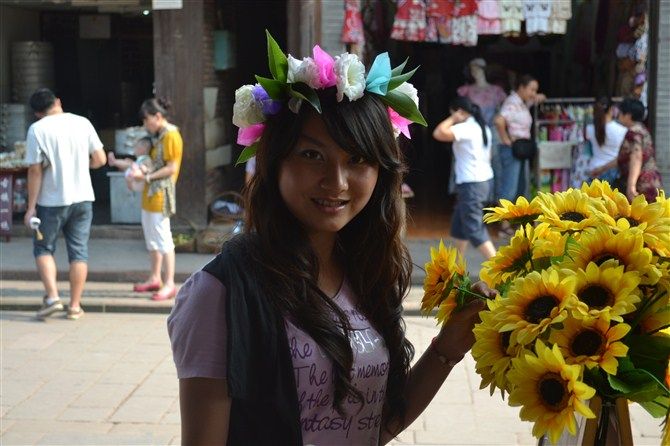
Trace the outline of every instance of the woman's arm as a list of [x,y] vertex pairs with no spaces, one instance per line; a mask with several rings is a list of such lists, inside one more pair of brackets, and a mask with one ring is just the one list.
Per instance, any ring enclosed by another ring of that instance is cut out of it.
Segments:
[[507,132],[507,128],[505,119],[502,115],[498,114],[494,119],[494,124],[497,130],[500,137],[500,140],[504,145],[511,146],[512,142],[511,138]]
[[616,158],[597,168],[594,168],[590,173],[589,171],[590,176],[595,177],[599,176],[600,175],[604,172],[610,169],[617,167],[618,163]]
[[[460,361],[470,349],[474,342],[473,326],[479,321],[478,313],[483,310],[485,305],[483,301],[474,301],[461,310],[454,312],[449,320],[442,328],[435,341],[435,345],[431,345],[411,369],[405,391],[407,409],[403,426],[397,426],[396,434],[401,432],[415,420],[425,409],[432,400],[456,363]],[[495,291],[488,288],[481,281],[473,286],[473,290],[489,297],[495,296]],[[392,440],[393,436],[382,427],[380,444],[385,444]]]
[[181,442],[183,446],[200,445],[225,445],[227,441],[230,416],[231,400],[228,395],[226,379],[199,378],[179,379],[179,389],[181,420]]
[[455,123],[453,115],[442,121],[434,130],[433,133],[433,138],[439,141],[444,142],[452,142],[455,140],[455,136],[451,130],[451,128]]
[[629,171],[627,180],[626,195],[631,202],[639,193],[636,188],[636,184],[639,178],[641,171],[643,158],[642,151],[638,149],[634,149],[630,154],[629,163]]
[[153,180],[170,177],[176,173],[178,164],[177,161],[167,161],[165,166],[155,171],[151,172],[147,172],[145,175],[145,179],[148,183]]

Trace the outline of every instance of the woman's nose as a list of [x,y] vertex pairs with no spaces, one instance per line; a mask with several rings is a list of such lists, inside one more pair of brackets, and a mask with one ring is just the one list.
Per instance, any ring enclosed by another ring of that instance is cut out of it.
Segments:
[[321,183],[321,187],[329,191],[338,193],[348,189],[348,173],[346,167],[337,162],[327,164]]

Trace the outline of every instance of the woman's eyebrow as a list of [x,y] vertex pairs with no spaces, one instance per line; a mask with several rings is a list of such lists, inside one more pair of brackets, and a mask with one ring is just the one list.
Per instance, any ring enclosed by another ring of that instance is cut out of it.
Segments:
[[319,147],[324,147],[325,145],[324,143],[317,139],[306,134],[302,133],[300,136],[300,139],[304,139],[313,144]]

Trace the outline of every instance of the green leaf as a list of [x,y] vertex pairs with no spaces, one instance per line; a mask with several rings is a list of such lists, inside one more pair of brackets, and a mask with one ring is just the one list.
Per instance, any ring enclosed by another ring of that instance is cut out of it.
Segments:
[[653,378],[641,370],[633,370],[623,373],[619,373],[615,376],[609,375],[608,380],[613,389],[619,391],[628,399],[632,401],[639,402],[651,401],[663,394],[663,390]]
[[258,143],[255,143],[250,146],[245,147],[244,149],[239,156],[236,162],[236,166],[242,164],[246,162],[255,155],[258,147]]
[[396,88],[409,79],[410,79],[419,67],[417,66],[416,68],[409,72],[396,76],[391,77],[391,78],[388,85],[388,90],[392,90]]
[[266,78],[256,75],[256,79],[258,82],[268,94],[269,97],[275,100],[282,100],[286,98],[288,90],[288,87],[286,83],[273,79]]
[[670,398],[662,396],[660,396],[651,401],[643,402],[639,402],[640,406],[644,408],[652,417],[657,418],[661,418],[665,417],[668,412],[668,407],[670,407]]
[[266,28],[268,60],[270,72],[272,73],[274,79],[285,83],[287,80],[288,65],[287,58],[277,43]]
[[385,96],[379,96],[383,102],[394,110],[400,115],[414,122],[427,127],[427,124],[423,116],[422,116],[413,100],[405,94],[397,91],[388,91]]
[[318,113],[322,112],[320,101],[318,96],[316,92],[310,87],[304,83],[300,82],[291,85],[289,89],[289,94],[294,97],[304,100],[310,103]]
[[406,58],[405,61],[391,71],[391,75],[393,76],[397,76],[401,74],[409,59],[410,58]]

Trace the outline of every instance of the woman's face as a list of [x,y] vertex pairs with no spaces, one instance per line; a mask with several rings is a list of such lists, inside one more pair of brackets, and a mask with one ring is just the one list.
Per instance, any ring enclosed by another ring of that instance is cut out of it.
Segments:
[[146,114],[143,119],[143,125],[146,130],[151,134],[155,134],[162,128],[163,124],[163,115],[159,112],[154,115]]
[[281,163],[279,169],[279,191],[286,205],[291,212],[304,226],[310,236],[329,234],[334,235],[348,224],[368,203],[374,190],[378,177],[379,167],[368,163],[359,157],[346,152],[329,136],[324,121],[317,115],[312,115],[306,120],[296,146]]
[[618,119],[619,123],[626,127],[631,127],[634,122],[632,118],[632,114],[630,113],[620,113],[617,119]]
[[528,84],[524,86],[520,86],[517,90],[517,94],[521,97],[522,100],[526,102],[535,100],[539,85],[537,81],[533,80],[528,83]]

